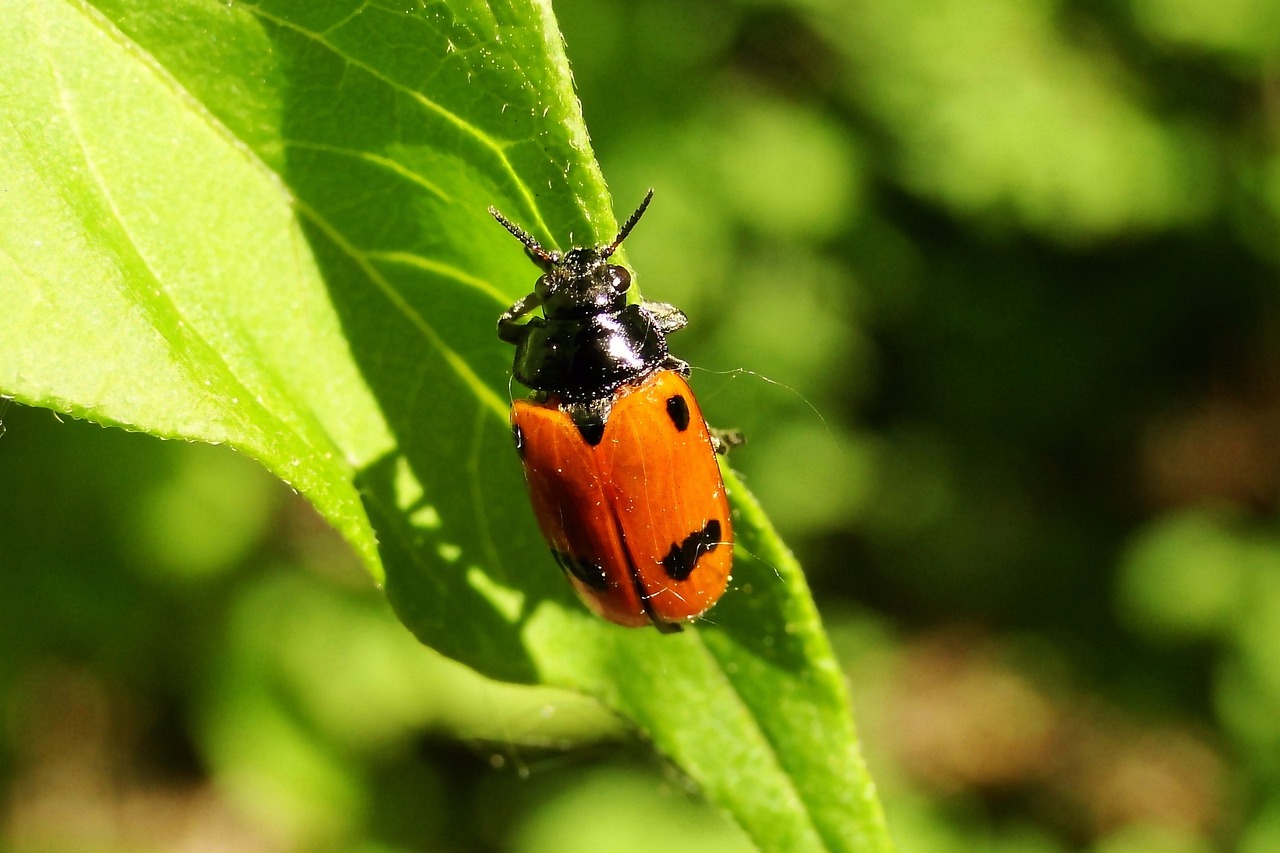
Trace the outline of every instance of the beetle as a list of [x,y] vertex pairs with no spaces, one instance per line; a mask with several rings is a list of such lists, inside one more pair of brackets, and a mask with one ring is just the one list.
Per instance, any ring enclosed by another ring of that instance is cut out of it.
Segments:
[[497,321],[498,338],[514,346],[513,377],[533,392],[530,398],[513,402],[510,421],[537,522],[555,560],[592,612],[624,626],[653,625],[666,634],[703,615],[721,597],[730,579],[734,544],[730,508],[716,455],[741,441],[738,435],[710,430],[687,382],[690,366],[670,353],[666,337],[688,325],[685,313],[668,303],[628,300],[631,273],[609,260],[643,215],[654,195],[651,189],[610,244],[550,251],[491,206],[492,216],[524,245],[526,254],[541,271],[532,292],[513,304]]

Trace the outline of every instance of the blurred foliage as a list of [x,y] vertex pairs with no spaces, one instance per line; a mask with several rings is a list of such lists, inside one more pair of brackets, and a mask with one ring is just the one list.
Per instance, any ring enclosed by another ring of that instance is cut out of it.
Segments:
[[[733,460],[800,554],[851,680],[865,744],[903,851],[1269,851],[1280,845],[1280,488],[1280,234],[1280,11],[1267,0],[1135,0],[1122,4],[1012,0],[652,2],[561,0],[556,7],[595,144],[621,209],[656,186],[655,206],[627,245],[646,295],[684,306],[693,324],[673,340],[713,421],[746,429],[751,441]],[[71,424],[13,406],[0,442],[0,681],[6,846],[15,849],[170,849],[210,838],[242,849],[471,850],[614,849],[638,839],[680,849],[744,849],[742,834],[702,807],[591,704],[563,694],[497,687],[421,650],[398,628],[337,540],[287,491],[234,454]]]

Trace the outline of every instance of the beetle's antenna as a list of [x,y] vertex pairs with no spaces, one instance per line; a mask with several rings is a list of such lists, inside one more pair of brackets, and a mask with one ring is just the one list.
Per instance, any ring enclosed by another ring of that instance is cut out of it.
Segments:
[[612,255],[638,222],[650,203],[653,196],[653,189],[649,189],[639,206],[623,225],[614,241],[602,250],[602,257],[607,258]]
[[557,258],[547,251],[529,234],[509,220],[494,207],[490,206],[487,210],[495,219],[524,245],[530,254],[536,260],[549,265],[557,262]]

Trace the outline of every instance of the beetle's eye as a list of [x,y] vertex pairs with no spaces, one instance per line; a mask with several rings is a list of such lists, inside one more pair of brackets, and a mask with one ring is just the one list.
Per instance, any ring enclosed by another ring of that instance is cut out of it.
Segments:
[[610,271],[612,275],[612,286],[615,292],[621,293],[627,291],[631,283],[631,277],[629,272],[624,268],[620,266],[610,266]]

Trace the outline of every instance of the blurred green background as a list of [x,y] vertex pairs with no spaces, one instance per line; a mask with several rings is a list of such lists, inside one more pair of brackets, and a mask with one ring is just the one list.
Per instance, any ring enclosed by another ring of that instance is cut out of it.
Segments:
[[[693,323],[673,341],[713,422],[745,429],[751,442],[732,458],[801,558],[848,675],[869,760],[902,851],[1271,851],[1280,849],[1280,250],[1280,6],[1271,0],[924,0],[558,1],[556,5],[593,139],[622,217],[651,185],[658,195],[627,248],[645,295],[683,306]],[[630,850],[746,850],[743,834],[699,803],[680,778],[590,702],[557,692],[494,686],[415,645],[341,543],[302,502],[251,463],[223,449],[167,443],[8,406],[0,439],[0,846],[14,850]]]

